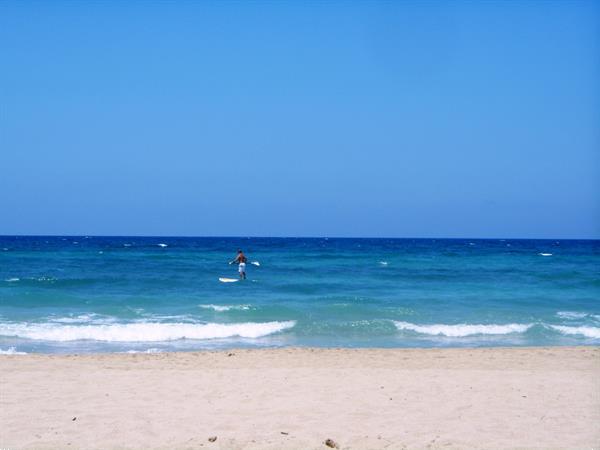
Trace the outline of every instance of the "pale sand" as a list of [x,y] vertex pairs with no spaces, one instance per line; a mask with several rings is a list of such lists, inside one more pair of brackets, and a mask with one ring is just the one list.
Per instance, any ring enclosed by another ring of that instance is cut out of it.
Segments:
[[[159,354],[111,354],[72,356],[27,355],[1,356],[0,448],[105,449],[145,448],[262,449],[327,449],[323,442],[330,437],[342,448],[363,449],[391,448],[492,449],[538,448],[553,449],[600,449],[600,347],[550,348],[472,349],[330,349],[235,350],[228,352],[165,353]],[[209,436],[218,436],[214,443],[208,441]]]

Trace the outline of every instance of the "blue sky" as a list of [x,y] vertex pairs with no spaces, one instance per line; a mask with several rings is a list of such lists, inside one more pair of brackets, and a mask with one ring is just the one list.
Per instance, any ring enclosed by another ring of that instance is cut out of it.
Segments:
[[314,2],[4,2],[0,3],[0,159],[3,165],[0,180],[0,234],[199,235],[276,236],[600,238],[600,2]]

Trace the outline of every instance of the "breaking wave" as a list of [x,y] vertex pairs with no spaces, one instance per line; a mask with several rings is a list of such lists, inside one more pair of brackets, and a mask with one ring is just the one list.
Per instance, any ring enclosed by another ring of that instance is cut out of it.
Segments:
[[44,323],[29,324],[25,323],[8,323],[0,324],[0,336],[14,336],[28,339],[63,342],[68,341],[89,340],[111,342],[150,342],[171,341],[183,339],[201,340],[238,337],[245,338],[259,338],[291,328],[295,325],[296,321],[286,321],[280,322],[275,321],[259,323],[252,322],[223,324],[217,323],[196,324],[184,323],[163,323],[149,322],[118,324],[94,325],[68,325]]
[[589,338],[596,339],[600,339],[600,328],[587,326],[581,326],[577,327],[571,326],[548,325],[553,329],[563,334],[568,335],[580,335]]
[[414,324],[407,322],[395,321],[394,323],[399,330],[409,330],[417,333],[436,336],[440,335],[450,337],[462,337],[476,335],[501,335],[515,333],[523,333],[533,326],[533,324],[491,324],[487,325],[479,324],[458,324],[454,325],[442,324],[420,325]]

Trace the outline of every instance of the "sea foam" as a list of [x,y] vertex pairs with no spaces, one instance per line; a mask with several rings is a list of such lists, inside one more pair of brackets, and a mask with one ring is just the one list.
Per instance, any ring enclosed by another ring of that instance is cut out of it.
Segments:
[[399,330],[410,330],[421,334],[434,335],[439,335],[451,337],[462,337],[474,335],[501,335],[513,333],[522,333],[527,331],[534,324],[489,324],[485,325],[481,324],[458,324],[454,325],[442,324],[420,325],[414,324],[407,322],[395,321],[394,323]]
[[24,355],[28,353],[17,351],[15,347],[10,347],[6,350],[4,350],[0,349],[0,355]]
[[0,324],[0,336],[13,336],[30,339],[62,342],[67,341],[88,340],[112,342],[149,342],[170,341],[184,339],[204,340],[209,339],[238,337],[247,338],[259,338],[291,328],[295,325],[295,321],[288,321],[280,322],[275,321],[259,323],[254,322],[222,324],[214,323],[199,324],[181,323],[162,323],[150,322],[100,325],[64,325],[44,323],[35,324],[21,323],[8,323]]
[[123,353],[132,354],[141,354],[139,353],[148,354],[152,354],[161,353],[164,351],[163,350],[156,348],[150,348],[146,350],[129,350]]

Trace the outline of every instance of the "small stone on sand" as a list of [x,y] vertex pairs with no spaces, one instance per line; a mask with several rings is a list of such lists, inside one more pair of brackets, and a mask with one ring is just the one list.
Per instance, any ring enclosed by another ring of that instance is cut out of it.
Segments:
[[331,448],[339,448],[338,444],[334,441],[332,439],[328,439],[325,441],[325,445]]

